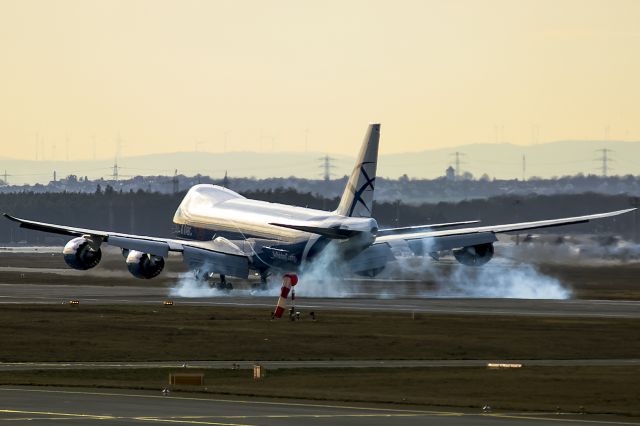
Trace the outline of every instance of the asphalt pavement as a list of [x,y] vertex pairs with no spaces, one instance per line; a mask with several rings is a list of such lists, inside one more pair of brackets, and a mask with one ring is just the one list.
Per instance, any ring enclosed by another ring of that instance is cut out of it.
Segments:
[[226,399],[194,394],[170,394],[165,396],[158,392],[78,389],[0,386],[0,424],[103,425],[107,424],[128,425],[156,424],[197,425],[259,426],[316,425],[395,425],[492,426],[542,426],[561,424],[566,426],[589,425],[639,425],[627,418],[601,417],[568,413],[532,413],[484,412],[479,408],[475,411],[447,410],[428,410],[410,407],[361,404],[318,403],[299,401],[271,400],[252,398],[232,398]]
[[[341,298],[313,298],[297,297],[295,304],[297,308],[308,311],[335,310],[352,310],[481,315],[520,315],[640,318],[640,301],[616,300],[585,300],[579,299],[557,300],[469,298],[420,298],[416,297],[392,298],[355,297]],[[171,289],[160,287],[125,286],[63,285],[16,283],[0,284],[0,303],[26,304],[31,303],[58,304],[78,300],[83,304],[155,304],[160,305],[169,298],[177,305],[202,306],[234,306],[263,307],[269,310],[273,309],[277,297],[269,293],[242,291],[225,292],[212,290],[203,297],[182,297],[171,295]]]

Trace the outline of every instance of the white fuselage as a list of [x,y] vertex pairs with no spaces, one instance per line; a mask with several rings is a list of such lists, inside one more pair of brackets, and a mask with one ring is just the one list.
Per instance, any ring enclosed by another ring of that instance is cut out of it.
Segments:
[[[347,217],[331,212],[248,199],[226,188],[212,185],[196,185],[190,189],[177,210],[173,220],[177,227],[178,236],[184,238],[207,241],[219,237],[240,241],[267,240],[296,251],[299,259],[306,258],[305,249],[320,237],[316,234],[272,225],[274,223],[297,224],[324,228],[338,227],[342,229],[364,231],[372,237],[366,242],[358,241],[358,247],[366,248],[372,241],[378,226],[373,218],[357,218]],[[344,247],[355,245],[356,241],[343,240],[335,242]]]

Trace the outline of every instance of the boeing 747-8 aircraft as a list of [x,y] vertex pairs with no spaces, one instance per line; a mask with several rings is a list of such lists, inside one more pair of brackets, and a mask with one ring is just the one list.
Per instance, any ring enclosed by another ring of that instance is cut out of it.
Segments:
[[178,237],[169,239],[71,227],[22,219],[5,214],[8,219],[18,222],[24,228],[72,236],[63,251],[65,262],[74,269],[85,270],[95,267],[101,261],[101,245],[105,243],[122,248],[128,269],[135,277],[147,279],[160,275],[169,252],[181,253],[186,264],[202,279],[220,273],[222,286],[228,287],[225,276],[247,278],[251,270],[259,273],[265,283],[267,274],[295,272],[331,247],[345,269],[357,274],[376,274],[395,258],[390,247],[394,244],[403,244],[417,255],[436,254],[442,251],[451,251],[459,263],[472,266],[481,266],[493,257],[496,234],[579,223],[615,216],[634,210],[629,209],[583,216],[504,225],[478,226],[477,221],[432,224],[402,228],[380,229],[372,214],[380,131],[380,124],[371,124],[368,128],[353,171],[336,210],[330,212],[248,199],[226,188],[213,185],[196,185],[189,190],[174,215]]

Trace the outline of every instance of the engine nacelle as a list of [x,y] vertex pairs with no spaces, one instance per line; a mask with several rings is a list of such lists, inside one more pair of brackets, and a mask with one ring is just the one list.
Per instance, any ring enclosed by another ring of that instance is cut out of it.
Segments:
[[163,257],[149,254],[133,250],[129,250],[127,254],[126,261],[127,267],[131,274],[137,278],[144,279],[150,279],[155,277],[161,273],[164,267],[165,262]]
[[473,246],[464,247],[460,249],[453,250],[453,254],[457,261],[462,264],[468,266],[482,266],[492,259],[494,252],[494,248],[492,243],[486,243]]
[[82,237],[78,237],[71,240],[64,246],[63,255],[65,262],[72,268],[79,270],[88,270],[98,265],[101,259],[101,250],[99,246],[97,249],[91,247],[90,241]]

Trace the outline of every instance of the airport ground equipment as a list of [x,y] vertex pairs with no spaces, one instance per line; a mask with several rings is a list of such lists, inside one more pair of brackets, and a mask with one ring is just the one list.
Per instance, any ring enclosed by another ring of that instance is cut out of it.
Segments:
[[[273,314],[274,318],[281,318],[285,310],[287,297],[288,297],[289,293],[293,291],[293,287],[298,283],[298,279],[297,275],[293,274],[284,274],[282,284],[280,295],[278,299],[277,305]],[[292,298],[294,297],[292,293]]]

